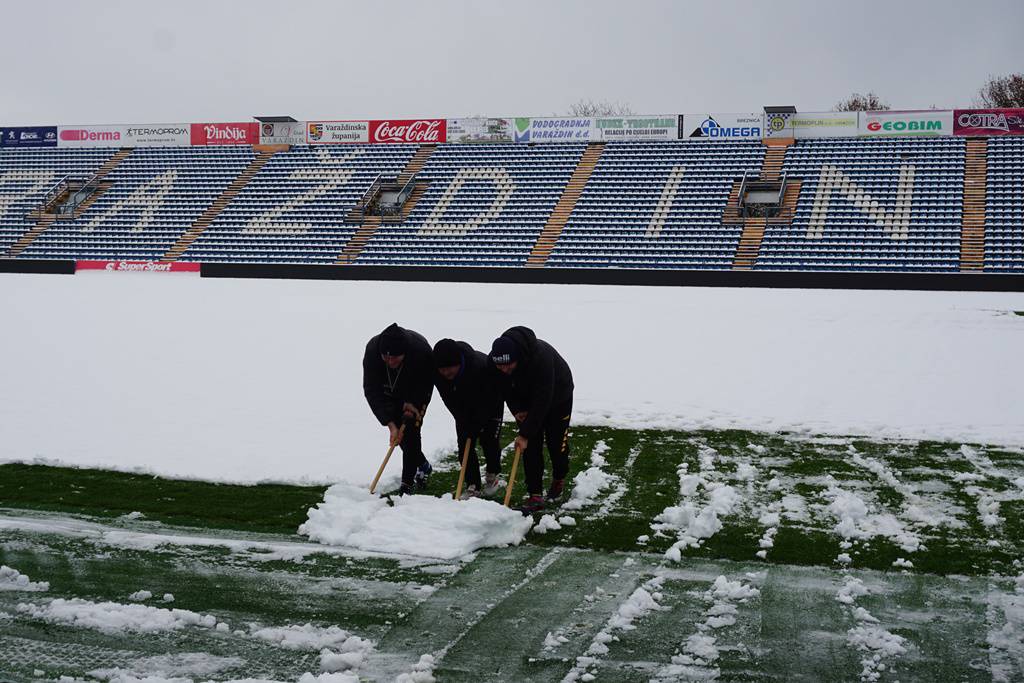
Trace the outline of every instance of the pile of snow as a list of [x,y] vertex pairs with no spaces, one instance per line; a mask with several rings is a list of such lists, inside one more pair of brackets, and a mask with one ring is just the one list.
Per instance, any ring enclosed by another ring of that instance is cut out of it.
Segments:
[[[703,596],[709,606],[704,613],[705,620],[697,625],[697,631],[689,636],[681,645],[680,652],[671,658],[671,663],[658,670],[651,680],[713,680],[719,677],[720,671],[716,663],[720,655],[716,631],[735,625],[738,612],[737,604],[744,603],[760,596],[759,589],[742,580],[730,581],[725,575],[719,575]],[[747,576],[760,579],[765,576],[764,572]]]
[[140,658],[123,667],[100,669],[87,672],[90,678],[117,683],[138,680],[190,680],[193,676],[204,680],[225,670],[236,669],[245,665],[246,660],[236,657],[226,657],[200,652],[183,653],[162,655]]
[[[637,629],[633,622],[653,611],[670,609],[658,603],[664,598],[659,590],[665,577],[655,576],[636,588],[628,598],[620,604],[601,630],[595,636],[585,653],[577,658],[574,666],[563,679],[563,683],[579,680],[586,682],[594,680],[595,674],[588,670],[599,664],[600,658],[609,652],[608,643],[619,640],[616,631],[628,631]],[[553,650],[568,639],[558,634],[548,633],[545,639],[545,649]]]
[[575,526],[576,522],[574,518],[570,516],[564,516],[557,518],[551,514],[544,514],[533,528],[533,532],[543,534],[549,531],[555,531],[560,530],[565,526]]
[[826,479],[828,486],[822,495],[830,501],[827,509],[837,521],[834,527],[835,532],[847,541],[866,540],[879,536],[887,537],[906,552],[917,552],[921,547],[921,537],[893,514],[888,512],[876,513],[873,506],[855,493],[844,489],[829,475]]
[[249,625],[250,633],[252,637],[272,643],[277,646],[287,649],[314,651],[318,652],[324,649],[334,649],[344,652],[370,652],[375,645],[371,641],[364,639],[336,626],[321,628],[308,623],[304,625],[292,625],[278,628],[264,627],[254,624]]
[[308,511],[308,520],[299,527],[298,532],[319,543],[371,551],[444,559],[456,559],[481,548],[518,545],[532,526],[532,519],[492,501],[476,498],[455,502],[449,493],[440,498],[414,495],[394,498],[392,506],[387,500],[371,494],[365,489],[348,484],[336,484],[326,491],[324,501]]
[[30,617],[50,623],[90,628],[109,633],[134,632],[148,633],[183,629],[189,627],[214,628],[219,624],[213,615],[204,615],[187,610],[158,608],[137,604],[128,605],[119,603],[107,602],[98,603],[76,598],[71,600],[55,599],[45,604],[22,603],[17,606],[17,611]]
[[[0,424],[19,426],[4,435],[4,460],[43,458],[64,463],[227,481],[369,482],[385,453],[387,433],[373,418],[362,395],[360,362],[366,341],[393,321],[421,332],[432,342],[443,337],[463,339],[484,350],[509,325],[526,324],[561,351],[577,380],[572,423],[638,428],[787,430],[1024,445],[1024,423],[1017,412],[1024,399],[1024,364],[1018,362],[1024,319],[1004,312],[1024,309],[1024,296],[1016,293],[894,292],[654,287],[204,279],[101,272],[68,276],[0,274],[0,299],[19,303],[5,308],[0,357],[19,359],[6,369],[0,391]],[[455,450],[453,421],[436,396],[424,424],[423,445],[428,457]],[[671,363],[639,362],[626,373],[608,371],[608,359],[635,357],[640,330],[645,337],[677,339]],[[758,332],[758,354],[749,354],[750,329]],[[399,472],[401,458],[392,458],[385,476]]]
[[860,676],[862,681],[876,681],[880,679],[882,671],[891,670],[893,665],[889,660],[907,653],[908,644],[905,638],[891,632],[879,625],[879,620],[866,609],[855,604],[857,599],[871,593],[862,579],[846,575],[842,586],[836,594],[836,600],[846,606],[857,625],[847,631],[847,642],[861,652],[861,660],[862,670]]
[[43,592],[49,590],[49,583],[44,581],[40,582],[32,582],[28,576],[11,567],[4,565],[0,565],[0,591]]
[[429,654],[424,654],[412,668],[411,672],[401,674],[395,679],[395,683],[434,683],[436,680],[433,675],[433,670],[436,665],[434,656]]
[[576,475],[570,497],[563,505],[563,509],[578,510],[595,503],[599,493],[619,481],[619,477],[607,473],[602,469],[608,464],[603,454],[611,449],[602,439],[595,446],[591,454],[590,467]]
[[655,519],[651,526],[659,535],[671,530],[679,538],[666,552],[666,558],[677,562],[681,560],[683,550],[692,547],[698,547],[722,528],[723,524],[720,518],[730,514],[741,500],[741,495],[735,488],[719,480],[722,475],[716,471],[715,462],[718,452],[705,445],[700,445],[698,453],[700,472],[690,475],[688,462],[678,465],[679,487],[682,500],[680,504],[665,508]]

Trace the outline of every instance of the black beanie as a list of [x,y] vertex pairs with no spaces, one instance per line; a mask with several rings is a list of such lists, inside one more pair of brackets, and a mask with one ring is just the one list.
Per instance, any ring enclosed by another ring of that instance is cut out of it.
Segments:
[[397,356],[405,355],[407,348],[407,342],[404,330],[398,327],[397,323],[393,323],[381,333],[379,343],[379,351],[382,355]]
[[449,338],[445,338],[437,342],[433,350],[433,355],[436,368],[450,367],[454,366],[461,365],[463,352],[461,348],[456,341]]
[[517,345],[511,338],[504,336],[499,336],[493,343],[490,354],[491,359],[496,365],[507,364],[517,361],[519,357],[519,350]]

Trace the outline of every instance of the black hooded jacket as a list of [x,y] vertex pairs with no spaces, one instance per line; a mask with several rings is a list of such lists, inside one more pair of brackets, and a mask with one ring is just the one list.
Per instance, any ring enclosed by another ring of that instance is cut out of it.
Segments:
[[553,407],[571,400],[574,386],[571,371],[567,363],[550,344],[537,338],[532,330],[523,326],[517,326],[505,331],[502,335],[512,340],[518,348],[518,362],[515,370],[509,377],[494,368],[504,399],[513,414],[523,411],[528,412],[527,419],[520,425],[519,434],[527,438],[533,437],[541,431],[544,422]]
[[435,373],[431,347],[425,338],[415,331],[398,328],[405,335],[407,348],[402,365],[396,370],[390,370],[382,359],[379,347],[381,334],[372,337],[367,344],[363,359],[363,384],[364,394],[371,410],[381,424],[386,425],[390,422],[401,423],[404,403],[411,403],[422,411],[430,401],[433,391],[433,377]]
[[435,383],[442,400],[453,416],[460,433],[477,434],[485,427],[488,421],[500,416],[502,399],[500,388],[487,354],[473,349],[470,344],[461,341],[457,343],[462,352],[462,369],[453,381],[448,381],[435,371]]

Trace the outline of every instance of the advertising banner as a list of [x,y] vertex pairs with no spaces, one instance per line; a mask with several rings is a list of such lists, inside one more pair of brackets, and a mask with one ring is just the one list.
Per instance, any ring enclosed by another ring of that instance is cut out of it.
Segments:
[[369,121],[311,121],[306,123],[306,133],[305,137],[307,144],[331,144],[354,143],[369,143]]
[[460,118],[460,119],[446,119],[446,129],[447,141],[453,143],[512,142],[511,126],[511,119],[503,118]]
[[874,111],[860,112],[859,134],[865,136],[910,136],[933,135],[952,135],[954,130],[953,125],[953,112],[948,110],[917,110],[913,111]]
[[820,112],[818,113],[799,113],[791,115],[788,121],[794,138],[850,137],[858,135],[858,112]]
[[735,114],[679,115],[680,123],[686,120],[686,126],[679,129],[683,134],[679,137],[698,139],[702,138],[727,140],[748,139],[761,139],[764,128],[764,115],[756,112],[746,114]]
[[200,264],[191,262],[173,262],[167,263],[155,261],[95,260],[78,260],[75,267],[76,271],[95,270],[111,272],[181,272],[200,273]]
[[957,110],[953,111],[953,130],[955,135],[982,136],[1009,135],[1024,135],[1024,109],[991,109]]
[[244,123],[191,123],[191,145],[248,145],[259,144],[259,124],[255,122],[248,122]]
[[0,129],[0,146],[9,147],[52,147],[57,145],[57,126],[45,126],[43,127],[17,127]]
[[154,146],[188,146],[191,141],[190,124],[173,124],[129,125],[75,126],[58,126],[58,147],[131,147]]
[[586,142],[597,139],[597,131],[595,119],[588,117],[552,117],[550,118],[515,118],[513,128],[513,140],[518,143],[549,143]]
[[675,140],[679,138],[679,116],[674,115],[650,116],[600,117],[595,119],[596,139],[607,141],[668,140]]
[[370,143],[417,143],[426,144],[447,142],[447,119],[423,119],[421,120],[376,120],[370,122]]
[[797,114],[789,113],[777,113],[767,114],[764,115],[764,137],[769,138],[793,138],[794,135],[790,119]]
[[259,124],[259,144],[277,144],[298,145],[306,143],[306,122],[265,122]]

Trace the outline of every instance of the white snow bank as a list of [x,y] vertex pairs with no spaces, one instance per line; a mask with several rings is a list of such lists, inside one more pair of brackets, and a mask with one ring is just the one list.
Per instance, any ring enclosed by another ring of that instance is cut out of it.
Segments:
[[374,647],[373,643],[336,626],[321,628],[308,623],[304,625],[292,625],[278,628],[262,627],[254,624],[250,625],[250,635],[258,639],[266,641],[286,649],[305,650],[318,652],[326,648],[336,649],[344,652],[369,651]]
[[308,511],[308,520],[297,531],[320,543],[355,548],[363,550],[445,559],[457,558],[481,548],[520,544],[532,525],[532,519],[492,501],[476,498],[457,502],[448,494],[440,498],[414,495],[394,498],[392,506],[384,499],[371,494],[365,489],[347,484],[336,484],[326,491],[324,501]]
[[44,592],[49,590],[49,583],[44,581],[38,582],[32,582],[28,576],[11,567],[4,565],[0,565],[0,591]]
[[187,610],[158,608],[137,604],[124,604],[109,602],[98,603],[76,598],[71,600],[55,599],[46,604],[22,603],[17,606],[17,611],[30,617],[51,623],[90,628],[110,633],[129,632],[155,632],[177,630],[189,627],[215,628],[217,621],[214,616],[201,614]]
[[[0,356],[19,359],[7,367],[0,389],[0,424],[19,426],[5,435],[2,460],[45,458],[63,463],[229,481],[370,481],[386,449],[386,431],[374,421],[362,396],[360,359],[367,339],[393,321],[421,332],[432,342],[442,337],[463,338],[482,350],[510,324],[527,324],[559,350],[571,365],[576,382],[573,422],[633,427],[778,429],[1024,445],[1024,424],[1017,412],[1024,398],[1024,365],[1017,360],[1024,341],[1024,319],[1005,312],[1024,309],[1024,295],[1011,293],[884,292],[701,288],[205,279],[98,273],[70,277],[0,274],[0,304],[5,314]],[[608,372],[608,358],[634,358],[641,337],[677,339],[672,363],[637,362],[627,372]],[[435,395],[425,423],[424,447],[428,455],[455,446],[453,422]],[[748,353],[751,330],[756,331],[758,354]],[[398,473],[401,458],[392,458],[387,476]]]

